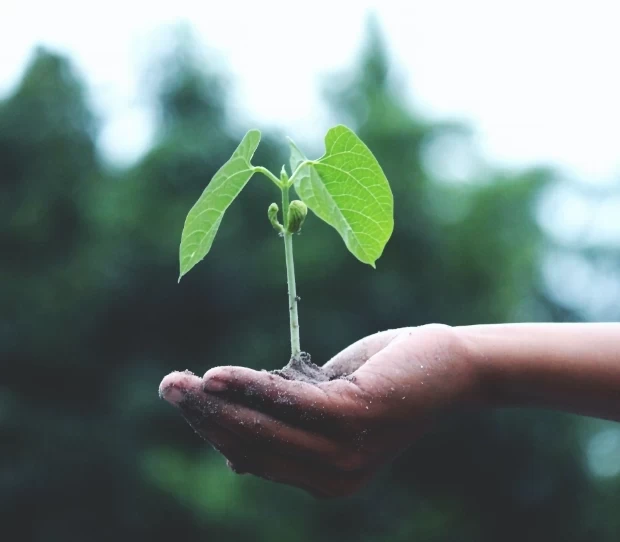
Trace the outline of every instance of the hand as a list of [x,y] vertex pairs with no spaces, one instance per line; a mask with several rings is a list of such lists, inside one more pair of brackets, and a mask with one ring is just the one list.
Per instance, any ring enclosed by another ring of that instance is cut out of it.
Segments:
[[238,473],[251,473],[264,478],[299,487],[318,497],[332,497],[348,495],[360,489],[381,466],[413,442],[433,413],[450,405],[466,402],[473,396],[476,378],[468,359],[467,349],[452,328],[439,324],[381,332],[358,341],[340,353],[324,366],[335,377],[346,375],[317,385],[288,380],[267,372],[238,367],[219,367],[209,370],[202,379],[189,373],[173,373],[164,378],[160,387],[161,396],[178,407],[191,426],[227,458],[229,466]]

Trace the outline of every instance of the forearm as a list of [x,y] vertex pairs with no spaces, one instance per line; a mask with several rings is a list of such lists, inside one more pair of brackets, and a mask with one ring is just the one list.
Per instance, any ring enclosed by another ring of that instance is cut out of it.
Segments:
[[466,344],[469,358],[479,376],[481,400],[493,406],[528,406],[546,408],[620,421],[620,323],[572,324],[545,324],[515,324],[466,326],[453,328]]

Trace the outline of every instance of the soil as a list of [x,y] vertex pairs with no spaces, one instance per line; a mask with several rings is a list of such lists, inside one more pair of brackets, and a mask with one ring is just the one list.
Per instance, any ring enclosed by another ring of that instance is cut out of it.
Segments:
[[279,370],[271,371],[271,373],[279,376],[288,380],[294,380],[314,384],[330,381],[338,377],[327,370],[313,363],[310,354],[305,352],[301,352],[298,358],[291,358],[287,365],[283,369]]

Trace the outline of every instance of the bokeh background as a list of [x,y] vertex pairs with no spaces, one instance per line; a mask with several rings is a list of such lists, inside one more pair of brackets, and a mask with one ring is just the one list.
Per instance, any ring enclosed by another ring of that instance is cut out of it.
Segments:
[[[311,216],[295,246],[303,347],[322,362],[356,339],[385,328],[436,322],[458,325],[503,321],[620,321],[620,158],[617,97],[607,99],[620,85],[614,64],[620,45],[610,37],[612,16],[594,2],[581,13],[559,3],[554,8],[505,11],[477,2],[465,6],[443,2],[434,25],[421,25],[410,6],[399,17],[398,4],[363,2],[329,6],[178,1],[179,18],[171,5],[148,33],[138,22],[160,8],[145,4],[16,3],[3,15],[0,126],[0,539],[19,541],[200,540],[271,541],[617,541],[620,537],[620,428],[614,423],[543,411],[455,412],[445,418],[357,497],[319,503],[299,491],[228,471],[224,463],[156,394],[161,377],[177,368],[202,373],[212,366],[231,363],[272,370],[286,363],[289,346],[283,247],[266,219],[266,208],[276,195],[269,181],[256,176],[228,212],[209,258],[177,285],[178,245],[185,214],[248,128],[260,127],[265,135],[254,162],[277,171],[288,159],[284,135],[293,135],[309,156],[320,156],[325,128],[341,121],[356,130],[382,163],[395,195],[395,231],[376,270],[355,261],[332,229]],[[407,47],[402,29],[410,25],[410,35],[435,36],[432,46]],[[437,101],[430,100],[427,80],[449,71]],[[129,50],[135,60],[116,72],[109,66]],[[507,90],[513,85],[527,90],[522,102]],[[218,39],[238,45],[230,59]],[[200,22],[219,20],[211,37]],[[451,102],[460,104],[457,117],[444,114]],[[409,58],[422,59],[417,72],[406,64]],[[472,59],[461,51],[478,51],[482,58]],[[529,73],[526,63],[543,58]]]

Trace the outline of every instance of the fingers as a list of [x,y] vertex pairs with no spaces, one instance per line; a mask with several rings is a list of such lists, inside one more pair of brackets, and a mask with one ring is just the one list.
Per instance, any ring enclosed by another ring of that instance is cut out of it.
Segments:
[[345,443],[321,434],[289,425],[268,415],[239,404],[234,404],[219,398],[211,398],[215,422],[218,426],[237,435],[249,443],[258,445],[285,456],[303,458],[316,463],[347,471],[358,467],[360,463],[356,458],[356,451],[351,439],[347,439],[351,444]]
[[343,380],[323,383],[316,385],[299,381],[287,380],[279,376],[264,371],[260,372],[240,367],[218,367],[207,372],[204,377],[204,389],[213,394],[271,415],[277,419],[289,422],[293,425],[309,428],[327,428],[336,420],[345,418],[360,410],[359,393],[351,383]]
[[253,474],[266,479],[298,487],[318,498],[345,496],[355,492],[371,477],[372,471],[354,468],[362,464],[347,463],[347,456],[337,444],[324,437],[290,427],[266,414],[254,411],[242,405],[233,404],[204,392],[201,379],[188,373],[174,373],[163,380],[160,389],[160,395],[179,408],[182,414],[195,431],[208,441],[227,458],[230,466],[236,472]]
[[175,406],[178,406],[185,399],[187,395],[192,393],[196,395],[202,394],[202,379],[188,371],[180,372],[176,371],[167,375],[162,381],[159,388],[159,396]]
[[237,434],[217,425],[207,425],[204,435],[214,446],[221,453],[226,457],[230,468],[239,474],[248,473],[276,482],[294,486],[304,490],[318,498],[324,498],[344,496],[356,492],[371,476],[372,472],[356,471],[344,471],[328,467],[300,458],[281,454],[269,447],[263,446],[255,442],[251,442]]
[[259,446],[255,446],[252,453],[239,459],[239,449],[248,448],[247,442],[232,433],[221,434],[216,431],[212,438],[225,442],[222,448],[222,453],[229,459],[233,470],[240,470],[269,480],[294,486],[307,491],[317,498],[339,497],[349,495],[359,490],[372,476],[372,472],[354,471],[341,471],[325,467],[293,457],[281,455],[265,449]]
[[250,449],[259,446],[279,455],[304,459],[315,464],[327,466],[332,469],[345,471],[362,470],[370,465],[371,452],[364,444],[363,436],[367,431],[358,431],[356,426],[348,426],[346,421],[330,419],[321,421],[320,431],[313,431],[298,425],[291,425],[280,419],[242,404],[230,402],[227,398],[217,397],[204,391],[199,378],[188,373],[174,373],[164,379],[160,388],[162,396],[177,406],[186,420],[197,433],[219,449],[217,443],[210,436],[213,430],[219,428],[236,435],[247,443]]
[[[215,424],[213,417],[210,413],[213,409],[210,399],[203,391],[202,379],[187,371],[185,372],[174,372],[168,375],[162,380],[159,390],[160,397],[166,400],[179,409],[183,417],[199,436],[209,441],[207,434]],[[216,447],[215,443],[209,442]]]

